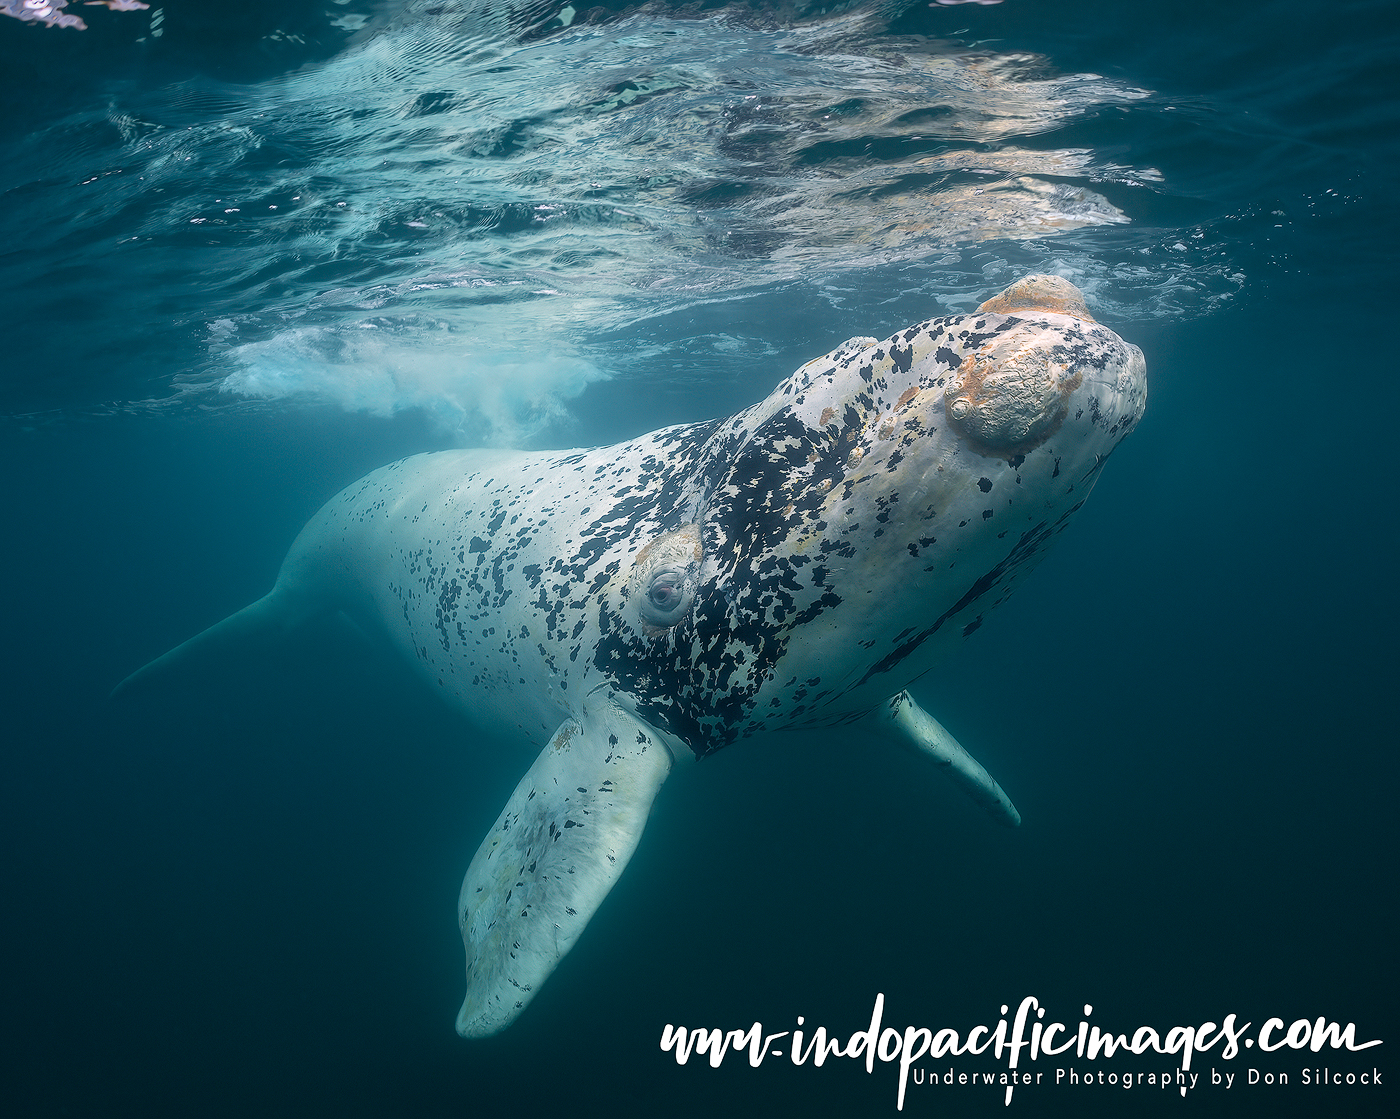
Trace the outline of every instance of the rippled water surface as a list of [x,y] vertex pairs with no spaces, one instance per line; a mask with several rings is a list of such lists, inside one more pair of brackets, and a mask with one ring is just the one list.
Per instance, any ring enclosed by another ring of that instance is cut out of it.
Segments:
[[[1073,278],[1109,313],[1126,322],[1204,316],[1287,262],[1296,227],[1347,204],[1365,168],[1331,166],[1326,176],[1299,184],[1299,171],[1321,171],[1314,140],[1228,95],[1211,97],[1153,67],[1137,74],[1110,52],[1086,69],[1082,32],[1042,11],[857,7],[829,17],[751,8],[593,10],[584,16],[459,3],[369,7],[354,0],[323,14],[310,7],[254,9],[244,36],[218,49],[237,12],[188,24],[146,12],[112,13],[88,33],[5,26],[9,48],[38,47],[50,63],[81,47],[92,70],[53,100],[35,95],[51,70],[31,60],[26,111],[10,115],[5,201],[11,240],[3,281],[27,309],[15,341],[37,361],[59,321],[89,323],[61,380],[10,375],[4,402],[9,414],[315,396],[379,413],[430,408],[470,440],[513,441],[536,434],[590,381],[611,376],[703,380],[771,351],[779,329],[690,332],[688,313],[718,301],[780,299],[868,332],[898,325],[912,308],[966,307],[1028,269],[1052,269]],[[1037,50],[1034,24],[1050,24],[1052,40]],[[985,38],[967,23],[996,19]],[[1207,45],[1227,65],[1235,48]]]
[[[6,693],[0,793],[7,986],[0,1099],[16,1115],[866,1115],[894,1107],[894,1072],[853,1062],[677,1065],[657,1044],[663,1024],[864,1029],[878,991],[892,1023],[968,1028],[1035,994],[1054,1019],[1109,1027],[1329,1017],[1385,1044],[1361,1053],[1199,1054],[1189,1094],[1051,1084],[1060,1057],[1010,1105],[1028,1115],[1323,1114],[1302,1067],[1390,1070],[1395,997],[1395,505],[1388,461],[1398,400],[1391,271],[1400,245],[1396,5],[1388,2],[1121,5],[1092,0],[863,5],[389,2],[365,0],[44,4],[0,0],[0,477],[5,478]],[[374,466],[450,445],[591,446],[738,410],[841,341],[968,309],[1029,271],[1056,272],[1084,289],[1094,314],[1147,354],[1149,410],[1049,559],[918,696],[992,770],[1023,812],[1020,830],[999,830],[911,760],[836,735],[727,750],[666,785],[634,862],[544,993],[501,1039],[468,1045],[452,1034],[462,968],[453,904],[464,867],[530,759],[468,731],[387,654],[351,633],[320,633],[137,708],[112,710],[105,693],[130,670],[265,592],[292,537],[323,501]],[[904,1113],[1007,1114],[1001,1090],[923,1084]],[[1388,1082],[1338,1091],[1327,1114],[1395,1114]],[[1291,1075],[1288,1087],[1245,1084],[1249,1067]],[[1102,1067],[1160,1072],[1151,1055]]]

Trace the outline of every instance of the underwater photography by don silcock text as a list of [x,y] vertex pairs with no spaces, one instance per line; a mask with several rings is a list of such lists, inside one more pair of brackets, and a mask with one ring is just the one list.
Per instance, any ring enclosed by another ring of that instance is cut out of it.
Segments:
[[1400,395],[1390,294],[1400,235],[1400,8],[1390,0],[1126,6],[1099,0],[599,0],[0,0],[0,266],[4,291],[0,437],[8,531],[0,825],[7,905],[0,1108],[16,1116],[884,1115],[1363,1116],[1395,1114],[1397,671],[1397,530],[1389,451]]

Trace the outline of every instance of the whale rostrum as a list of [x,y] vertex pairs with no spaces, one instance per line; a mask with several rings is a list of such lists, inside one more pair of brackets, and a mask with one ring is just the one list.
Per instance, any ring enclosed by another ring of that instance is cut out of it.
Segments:
[[499,1033],[521,1013],[580,934],[635,850],[655,796],[673,766],[759,735],[841,726],[857,737],[893,738],[929,758],[1000,822],[1015,827],[1021,817],[1001,787],[905,690],[958,649],[1028,573],[1086,498],[1111,452],[1143,415],[1147,392],[1143,354],[1090,316],[1080,291],[1058,276],[1029,276],[969,313],[921,322],[886,339],[854,338],[797,370],[760,402],[730,418],[668,427],[610,447],[550,452],[448,451],[417,455],[377,470],[333,497],[298,535],[269,594],[132,674],[117,692],[197,673],[217,658],[272,644],[309,620],[339,612],[389,640],[468,720],[543,747],[470,863],[458,902],[468,984],[456,1029],[467,1038]]

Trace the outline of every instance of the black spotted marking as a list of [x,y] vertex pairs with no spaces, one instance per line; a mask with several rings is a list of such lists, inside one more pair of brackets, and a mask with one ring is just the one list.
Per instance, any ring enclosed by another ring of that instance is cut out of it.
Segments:
[[[958,623],[966,636],[1004,595],[1039,541],[1063,530],[1063,518],[1036,529],[1027,514],[1051,521],[1066,501],[1064,483],[1045,501],[1047,477],[1059,479],[1062,456],[1086,491],[1112,446],[1108,441],[1086,474],[1082,454],[1057,445],[1051,475],[1048,449],[1010,457],[1016,487],[1002,482],[993,537],[992,511],[975,495],[991,493],[996,481],[951,455],[928,457],[957,436],[941,429],[943,389],[965,356],[1018,324],[1016,317],[983,313],[914,326],[883,343],[850,347],[810,364],[756,406],[729,419],[667,429],[612,449],[548,456],[464,479],[457,523],[415,497],[402,523],[419,525],[389,591],[413,647],[443,686],[477,689],[511,699],[546,688],[559,703],[606,684],[647,720],[705,755],[759,730],[851,717],[849,695],[869,681],[902,687],[932,636]],[[649,542],[690,523],[698,526],[705,561],[689,614],[665,632],[642,634],[628,618],[626,590],[631,559]],[[777,684],[800,630],[811,626],[856,659],[843,675]],[[867,599],[864,572],[894,569],[901,602],[897,623],[844,629]],[[1063,329],[1054,353],[1102,369],[1112,348],[1094,327]],[[1119,437],[1136,418],[1104,401],[1087,405],[1088,423],[1102,438]],[[384,499],[363,486],[354,498],[360,518],[388,515]],[[950,583],[964,572],[987,571],[956,603]],[[945,462],[959,473],[936,479]]]

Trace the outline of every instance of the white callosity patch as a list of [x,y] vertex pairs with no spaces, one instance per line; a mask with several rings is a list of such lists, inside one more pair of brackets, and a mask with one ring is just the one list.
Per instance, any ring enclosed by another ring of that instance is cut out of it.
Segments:
[[946,413],[950,421],[969,439],[988,448],[1029,449],[1039,444],[1064,417],[1065,400],[1076,385],[1069,365],[1059,362],[1042,346],[1039,331],[1032,329],[1008,332],[964,359],[947,387]]

